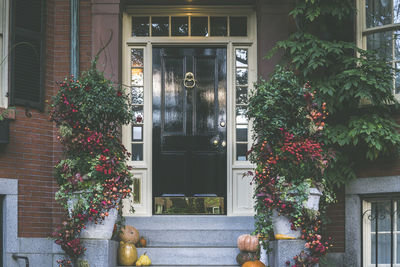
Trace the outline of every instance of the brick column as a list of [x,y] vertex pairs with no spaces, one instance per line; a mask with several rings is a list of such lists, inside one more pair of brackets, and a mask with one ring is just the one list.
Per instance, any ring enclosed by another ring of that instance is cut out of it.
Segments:
[[108,78],[115,82],[121,82],[121,28],[120,5],[120,0],[92,0],[92,55],[93,57],[109,42],[106,48],[100,53],[97,65],[99,70],[104,71],[106,78]]

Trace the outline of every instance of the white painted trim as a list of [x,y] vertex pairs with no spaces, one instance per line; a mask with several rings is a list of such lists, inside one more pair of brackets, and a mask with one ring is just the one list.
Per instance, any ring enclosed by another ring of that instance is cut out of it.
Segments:
[[[234,57],[235,47],[245,47],[249,49],[249,85],[257,81],[257,60],[256,15],[253,8],[247,7],[170,7],[141,7],[135,6],[134,8],[128,7],[123,14],[123,43],[122,78],[123,84],[130,85],[130,48],[141,47],[145,49],[144,66],[145,70],[144,121],[144,160],[140,162],[127,162],[134,167],[134,172],[140,172],[143,178],[142,185],[145,190],[142,194],[143,203],[134,206],[136,213],[132,214],[128,212],[129,207],[124,208],[124,216],[152,216],[152,111],[152,49],[154,45],[176,46],[183,45],[197,46],[218,45],[224,45],[227,49],[227,151],[227,216],[252,216],[254,212],[252,207],[247,211],[238,209],[238,197],[233,190],[239,186],[234,184],[233,171],[239,169],[246,171],[255,168],[250,162],[236,162],[233,157],[235,140],[235,100]],[[181,15],[219,15],[224,16],[239,15],[248,17],[248,37],[131,37],[131,16],[136,14],[142,16],[164,15],[168,16]],[[123,142],[130,152],[130,127],[124,126],[122,133]]]
[[9,42],[9,0],[0,0],[0,108],[8,108],[8,98],[5,96],[8,91],[8,82],[9,78],[8,74]]

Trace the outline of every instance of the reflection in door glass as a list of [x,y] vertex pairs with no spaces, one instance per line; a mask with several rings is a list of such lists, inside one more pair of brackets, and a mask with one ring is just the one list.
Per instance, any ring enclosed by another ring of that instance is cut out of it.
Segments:
[[152,23],[152,36],[169,36],[169,17],[152,17],[151,20],[152,20],[151,25]]
[[188,36],[188,17],[171,17],[171,32],[172,36]]
[[247,159],[247,144],[239,144],[241,143],[237,144],[236,150],[238,151],[236,151],[237,157],[237,161],[246,161]]
[[210,17],[210,26],[211,36],[227,36],[227,17]]
[[208,17],[191,17],[191,36],[208,36]]
[[248,65],[248,54],[247,56],[248,50],[246,49],[236,49],[236,54],[235,52],[236,58],[236,67],[247,67]]
[[137,37],[144,36],[149,36],[149,17],[132,17],[132,36],[139,36]]

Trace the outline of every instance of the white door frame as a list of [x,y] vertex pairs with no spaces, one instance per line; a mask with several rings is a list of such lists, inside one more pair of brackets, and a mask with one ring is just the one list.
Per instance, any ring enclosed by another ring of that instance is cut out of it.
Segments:
[[[131,201],[125,200],[123,212],[124,216],[152,216],[152,93],[152,46],[202,46],[213,45],[226,46],[227,50],[227,179],[227,205],[226,210],[228,216],[250,216],[254,214],[253,208],[252,189],[250,185],[251,177],[243,177],[243,173],[255,168],[249,161],[236,161],[235,156],[236,151],[235,144],[235,102],[235,49],[240,48],[248,49],[248,56],[249,64],[248,68],[249,92],[252,88],[252,84],[257,80],[256,15],[252,7],[238,7],[226,6],[204,7],[161,6],[141,7],[127,7],[123,15],[122,84],[130,85],[131,74],[130,61],[131,48],[143,49],[144,53],[144,149],[143,161],[128,161],[129,165],[133,166],[134,177],[140,179],[140,198],[139,203],[134,203],[135,214],[130,211]],[[222,16],[239,15],[248,17],[247,23],[248,27],[246,37],[131,37],[131,26],[132,16],[190,16],[188,15],[211,16],[215,15]],[[131,126],[124,126],[122,130],[122,141],[130,153],[131,150]],[[248,141],[251,137],[251,131],[249,131]]]

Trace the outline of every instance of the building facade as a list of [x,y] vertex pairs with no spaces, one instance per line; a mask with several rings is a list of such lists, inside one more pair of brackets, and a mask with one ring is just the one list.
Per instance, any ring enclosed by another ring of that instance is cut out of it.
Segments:
[[[51,99],[57,89],[56,83],[71,73],[78,73],[89,68],[91,60],[98,54],[98,68],[104,71],[108,78],[122,85],[131,93],[135,114],[134,124],[122,128],[122,141],[132,155],[129,164],[133,166],[135,181],[134,214],[130,212],[130,204],[125,205],[124,215],[131,221],[135,216],[148,217],[169,213],[187,213],[189,202],[179,204],[179,199],[202,199],[202,208],[197,213],[232,217],[253,215],[251,177],[242,175],[253,168],[246,154],[251,145],[251,124],[244,115],[248,95],[259,76],[267,79],[280,57],[264,60],[267,52],[280,40],[287,38],[295,29],[295,23],[288,14],[293,5],[292,1],[274,0],[237,0],[233,1],[183,0],[170,1],[156,0],[54,0],[26,1],[0,0],[0,108],[15,108],[15,116],[11,111],[9,123],[9,143],[0,145],[0,195],[2,203],[2,266],[18,266],[13,254],[28,256],[33,266],[52,266],[54,259],[63,252],[47,238],[61,221],[63,214],[53,197],[58,185],[53,177],[53,167],[62,154],[57,138],[57,130],[48,117]],[[374,232],[372,225],[365,222],[365,214],[380,207],[390,208],[389,215],[397,210],[397,195],[400,190],[399,162],[379,162],[374,166],[367,166],[360,173],[360,177],[338,193],[339,202],[331,206],[329,211],[332,221],[327,230],[335,239],[334,257],[347,266],[371,266],[378,258],[380,263],[387,264],[387,259],[397,261],[397,216],[390,221],[381,221],[385,227]],[[397,36],[399,4],[395,1],[361,1],[357,2],[358,10],[355,39],[360,47],[383,50],[387,35],[394,36],[390,49],[384,50],[394,67],[398,64]]]

